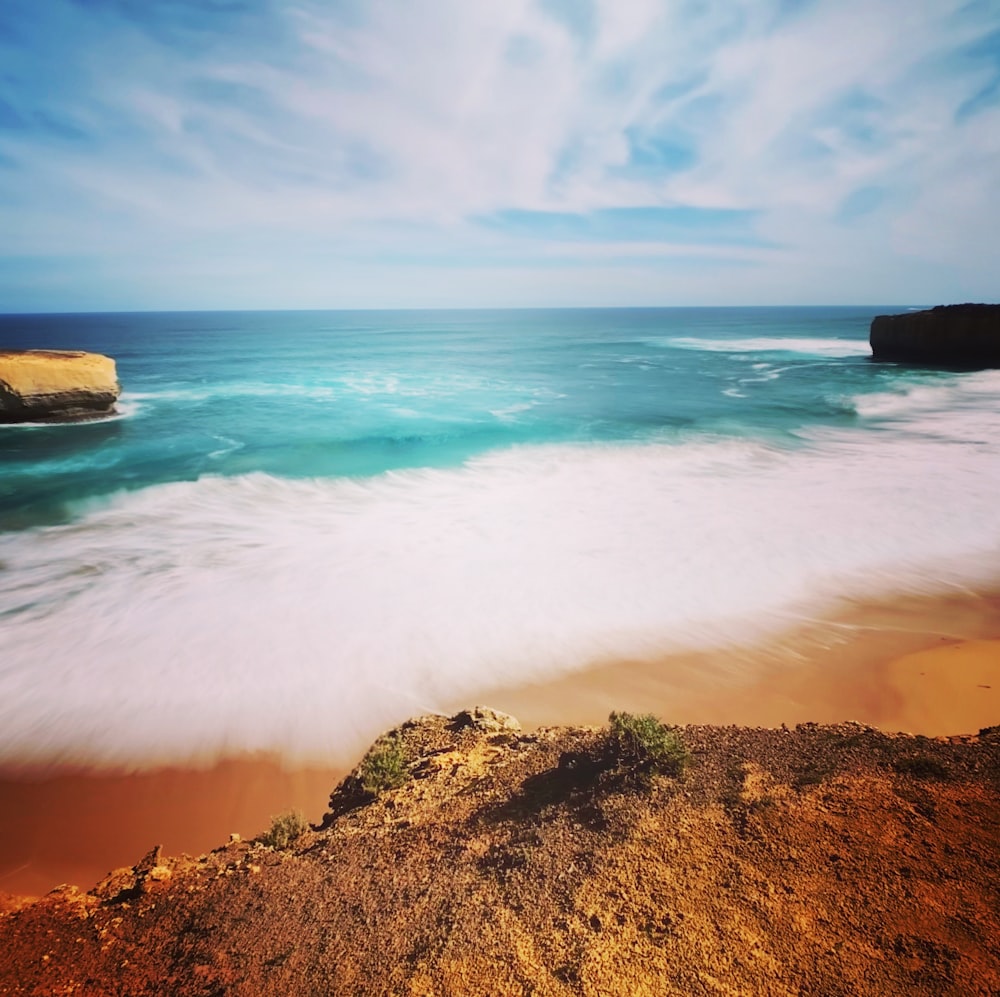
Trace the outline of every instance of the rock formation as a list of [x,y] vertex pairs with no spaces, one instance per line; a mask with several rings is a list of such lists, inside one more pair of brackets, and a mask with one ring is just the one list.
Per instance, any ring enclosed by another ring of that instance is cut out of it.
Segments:
[[686,765],[668,771],[637,771],[634,757],[616,750],[612,729],[550,728],[524,733],[505,715],[475,709],[453,717],[419,718],[381,738],[402,751],[407,779],[395,788],[358,797],[349,778],[335,791],[323,826],[301,832],[283,848],[236,838],[205,856],[170,858],[155,849],[131,868],[118,870],[87,894],[64,886],[31,905],[0,903],[0,993],[173,995],[424,994],[455,995],[810,994],[1000,994],[1000,727],[952,739],[890,735],[856,724],[767,730],[730,727],[669,728],[686,750]]
[[107,356],[76,351],[48,350],[0,351],[0,423],[14,423],[44,421],[71,421],[98,417],[112,413],[121,389],[117,380],[115,361]]
[[870,328],[870,342],[875,359],[953,366],[1000,366],[1000,304],[959,304],[936,307],[928,310],[875,317]]

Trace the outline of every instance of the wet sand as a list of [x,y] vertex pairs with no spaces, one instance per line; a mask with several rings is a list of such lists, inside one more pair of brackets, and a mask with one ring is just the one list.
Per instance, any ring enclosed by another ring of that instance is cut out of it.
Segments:
[[[1000,595],[962,592],[931,598],[904,598],[882,603],[847,603],[825,620],[801,620],[781,637],[761,644],[640,661],[610,661],[536,685],[484,690],[477,700],[516,715],[525,727],[559,724],[602,724],[612,709],[654,713],[670,723],[763,726],[853,720],[894,731],[939,735],[970,733],[1000,723]],[[172,854],[204,852],[225,842],[232,831],[249,838],[267,827],[271,815],[295,807],[316,822],[325,810],[329,793],[344,774],[343,767],[284,768],[274,757],[252,756],[224,760],[204,769],[171,768],[133,774],[86,772],[39,773],[0,771],[0,892],[38,895],[65,881],[89,888],[113,868],[133,864],[156,843]],[[456,709],[471,703],[448,704]]]
[[604,724],[611,709],[654,713],[668,722],[680,724],[729,724],[773,727],[807,722],[836,723],[851,720],[875,726],[887,732],[903,731],[934,736],[974,732],[1000,723],[1000,595],[959,592],[943,596],[903,598],[883,603],[845,603],[827,619],[803,620],[778,639],[751,646],[668,656],[658,660],[613,662],[528,687],[495,690],[485,701],[515,715],[527,726],[561,723]]
[[128,774],[87,771],[52,773],[0,771],[0,893],[40,895],[65,882],[88,889],[113,869],[134,864],[153,846],[160,843],[168,854],[199,854],[225,843],[233,831],[249,839],[268,827],[272,815],[297,808],[312,822],[323,815],[330,793],[345,771],[320,767],[287,769],[271,756],[249,756],[223,760],[205,769],[167,768]]

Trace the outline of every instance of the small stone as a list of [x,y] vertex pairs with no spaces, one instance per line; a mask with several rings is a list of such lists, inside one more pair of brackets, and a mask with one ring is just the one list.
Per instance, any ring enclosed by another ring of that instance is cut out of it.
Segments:
[[476,706],[470,709],[461,711],[451,718],[451,724],[454,729],[459,730],[471,727],[479,730],[491,732],[520,732],[521,726],[517,719],[510,715],[484,706]]
[[147,875],[151,869],[161,864],[162,845],[156,845],[141,858],[134,868],[136,874],[141,877]]

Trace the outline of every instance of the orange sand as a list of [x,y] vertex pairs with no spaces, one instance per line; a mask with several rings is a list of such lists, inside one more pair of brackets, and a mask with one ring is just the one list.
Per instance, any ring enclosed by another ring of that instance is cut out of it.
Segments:
[[64,882],[88,889],[114,868],[133,864],[155,844],[162,844],[168,854],[201,853],[226,842],[233,831],[247,839],[266,829],[272,815],[296,807],[314,822],[324,813],[330,792],[344,775],[343,769],[307,768],[288,770],[272,757],[251,756],[224,760],[206,769],[167,768],[130,774],[83,772],[38,775],[0,770],[0,893],[39,895]]
[[804,621],[779,639],[756,646],[666,656],[659,660],[612,662],[527,687],[493,690],[483,700],[518,717],[526,725],[565,723],[603,724],[611,709],[653,713],[671,723],[770,726],[808,722],[835,723],[853,719],[890,732],[905,731],[933,736],[976,732],[983,727],[1000,724],[1000,596],[960,593],[946,597],[902,599],[890,604],[847,604],[832,618]]
[[[938,735],[968,733],[1000,723],[1000,596],[964,592],[932,599],[916,598],[878,604],[849,604],[829,619],[803,621],[781,638],[758,646],[669,656],[659,660],[609,662],[531,686],[485,690],[476,699],[516,715],[525,727],[556,724],[602,724],[612,709],[654,713],[673,724],[737,724],[755,726],[855,720],[887,730]],[[129,775],[88,772],[43,775],[0,770],[0,893],[40,894],[65,881],[89,888],[113,868],[132,864],[156,843],[170,854],[203,852],[225,842],[231,831],[250,837],[266,828],[271,815],[296,806],[312,821],[318,820],[344,770],[320,766],[287,770],[274,758],[258,756],[224,760],[207,769],[165,769]]]
[[[528,724],[571,722],[601,724],[612,709],[654,713],[670,722],[682,724],[729,724],[773,727],[807,722],[836,723],[851,719],[890,732],[902,731],[933,736],[978,732],[981,728],[1000,724],[1000,639],[992,640],[952,641],[872,662],[867,656],[852,660],[848,656],[835,667],[825,669],[815,659],[797,665],[759,660],[743,651],[740,663],[756,666],[749,677],[744,671],[727,684],[727,673],[705,671],[706,660],[700,655],[672,657],[656,663],[630,662],[600,668],[545,685],[495,693],[488,703],[522,718]],[[678,675],[692,679],[685,687],[678,682]]]
[[905,655],[891,662],[886,669],[886,685],[897,692],[899,704],[893,715],[905,730],[932,733],[971,731],[1000,724],[1000,640],[977,640],[962,642]]

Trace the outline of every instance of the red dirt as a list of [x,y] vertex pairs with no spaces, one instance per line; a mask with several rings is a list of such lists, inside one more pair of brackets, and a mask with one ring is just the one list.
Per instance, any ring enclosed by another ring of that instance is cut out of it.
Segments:
[[639,994],[1000,994],[1000,729],[960,738],[890,737],[864,725],[803,725],[793,730],[704,727],[679,728],[692,759],[682,776],[646,775],[609,754],[605,731],[551,728],[524,736],[485,719],[479,727],[430,717],[400,729],[412,779],[372,800],[349,777],[334,794],[324,828],[305,832],[285,851],[239,841],[197,858],[167,858],[154,850],[131,869],[119,870],[87,895],[68,888],[0,916],[0,994]]

